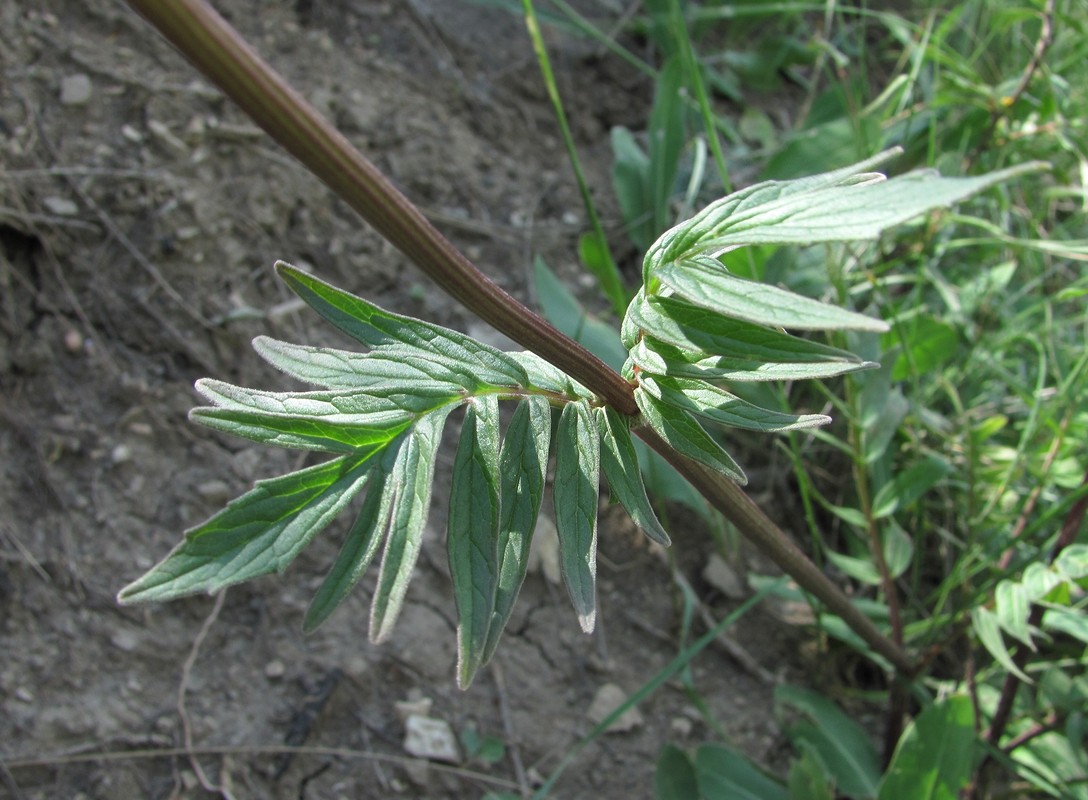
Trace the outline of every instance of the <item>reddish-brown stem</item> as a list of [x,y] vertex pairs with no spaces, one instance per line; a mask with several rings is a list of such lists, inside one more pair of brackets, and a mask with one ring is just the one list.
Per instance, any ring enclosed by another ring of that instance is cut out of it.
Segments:
[[[605,402],[627,415],[638,415],[631,384],[586,350],[521,304],[478,270],[424,218],[420,211],[291,87],[203,0],[127,0],[138,11],[272,137],[316,175],[447,292],[488,323],[583,383]],[[882,634],[818,568],[791,542],[734,483],[678,454],[650,432],[640,434],[660,452],[740,530],[804,588],[840,617],[902,675],[913,675],[913,663],[904,650]]]

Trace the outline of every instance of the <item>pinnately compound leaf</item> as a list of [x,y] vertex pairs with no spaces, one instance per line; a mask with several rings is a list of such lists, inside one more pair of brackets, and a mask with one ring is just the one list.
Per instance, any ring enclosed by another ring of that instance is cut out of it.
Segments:
[[203,524],[189,531],[184,541],[146,574],[120,592],[119,599],[123,603],[166,600],[199,592],[213,592],[254,577],[284,570],[311,539],[334,518],[363,486],[372,453],[362,453],[332,460],[269,480],[258,481],[254,488],[234,501]]
[[478,397],[468,406],[453,467],[448,519],[447,549],[458,620],[458,683],[466,689],[482,662],[495,604],[498,564],[497,545],[499,530],[499,426],[498,399],[494,394]]
[[596,616],[596,594],[595,581],[597,538],[597,506],[599,493],[600,441],[592,410],[587,402],[569,402],[561,413],[556,442],[556,472],[553,492],[562,574],[583,631],[592,633]]
[[383,456],[383,467],[390,472],[385,490],[390,493],[390,522],[377,585],[372,603],[370,621],[370,638],[375,644],[385,640],[391,632],[399,612],[418,557],[432,493],[435,460],[442,429],[451,407],[447,406],[421,418],[412,429],[405,432],[398,446],[391,445]]
[[495,609],[489,627],[483,662],[487,663],[493,655],[512,611],[526,574],[531,543],[543,494],[551,438],[551,408],[544,396],[528,396],[518,404],[503,440],[500,457],[501,516],[497,548],[498,564]]
[[653,540],[664,546],[670,546],[669,537],[661,525],[648,499],[627,421],[611,407],[594,409],[598,424],[601,442],[601,466],[613,497],[621,503],[636,524]]

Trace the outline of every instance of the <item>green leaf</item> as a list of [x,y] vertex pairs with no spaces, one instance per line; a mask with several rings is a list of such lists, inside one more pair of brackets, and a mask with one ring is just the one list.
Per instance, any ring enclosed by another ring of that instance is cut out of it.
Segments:
[[1055,560],[1053,567],[1057,572],[1072,581],[1078,581],[1088,576],[1088,544],[1075,544],[1064,548]]
[[808,718],[787,727],[787,734],[799,749],[813,751],[835,781],[837,791],[850,796],[870,797],[875,793],[880,776],[879,761],[875,750],[865,731],[835,704],[819,693],[788,685],[781,685],[775,691],[776,704],[794,709]]
[[1042,621],[1042,626],[1045,630],[1060,632],[1070,636],[1088,645],[1088,619],[1085,615],[1083,609],[1075,610],[1067,608],[1051,608],[1045,612]]
[[506,353],[512,358],[525,370],[529,378],[528,388],[533,388],[569,397],[585,399],[595,399],[595,395],[579,383],[551,364],[530,351],[519,351]]
[[[630,363],[643,371],[653,374],[704,380],[712,383],[725,381],[744,382],[799,380],[828,378],[877,366],[852,356],[848,358],[832,358],[822,361],[768,361],[744,355],[709,355],[703,352],[684,350],[656,339],[653,335],[645,335],[630,352]],[[751,324],[753,330],[793,339],[789,335]],[[634,377],[626,367],[624,375],[629,378]]]
[[787,431],[814,427],[830,423],[830,418],[820,414],[795,415],[769,410],[754,405],[726,391],[703,382],[684,378],[672,378],[647,375],[641,377],[640,388],[660,401],[683,411],[700,416],[722,425],[763,432]]
[[303,625],[303,630],[308,633],[317,629],[345,599],[368,568],[384,538],[391,510],[386,490],[387,474],[377,459],[369,469],[367,494],[356,520],[346,536],[336,560],[310,603]]
[[790,800],[834,800],[835,796],[833,782],[817,756],[810,750],[805,750],[799,759],[794,760],[790,766],[787,782]]
[[715,744],[703,744],[697,751],[695,761],[700,797],[709,800],[789,800],[785,787],[767,776],[744,755],[726,746]]
[[930,489],[952,472],[952,467],[945,459],[935,456],[928,456],[896,476],[893,480],[881,487],[873,500],[873,516],[877,519],[882,519],[911,506]]
[[498,557],[495,608],[489,627],[482,663],[487,663],[493,655],[509,618],[526,575],[531,543],[544,490],[551,436],[551,410],[548,401],[540,396],[529,396],[519,403],[509,424],[500,452],[500,503],[501,515],[497,546]]
[[683,750],[671,744],[665,744],[661,749],[656,765],[654,776],[654,793],[656,800],[696,800],[700,797],[698,782],[693,761]]
[[452,370],[465,373],[469,382],[474,378],[492,385],[523,386],[528,378],[516,361],[497,349],[455,331],[406,316],[397,315],[341,290],[309,274],[282,262],[276,262],[277,272],[293,291],[323,317],[343,332],[372,348],[390,348],[396,352],[405,352],[397,347],[407,345]]
[[956,800],[970,779],[974,763],[976,740],[974,728],[974,712],[970,698],[957,694],[938,701],[926,709],[910,724],[898,743],[890,765],[879,787],[878,800],[897,800],[908,797],[920,800]]
[[973,609],[971,613],[972,625],[981,643],[1000,665],[1026,683],[1031,684],[1035,682],[1015,664],[1005,644],[997,618],[992,612],[980,606]]
[[653,540],[665,546],[670,546],[670,539],[660,523],[647,497],[636,451],[630,433],[629,422],[611,407],[595,408],[601,443],[601,466],[614,498],[620,502],[635,523]]
[[599,491],[600,441],[590,406],[586,401],[568,403],[561,413],[556,442],[556,468],[553,492],[562,574],[583,631],[592,633],[596,616],[596,589],[595,580],[597,537],[597,507]]
[[474,393],[485,386],[467,371],[451,369],[444,364],[421,357],[420,352],[408,347],[384,347],[378,351],[363,353],[320,347],[303,346],[277,340],[264,336],[258,336],[253,341],[253,347],[259,355],[276,368],[299,380],[333,389],[364,389],[383,385],[392,381],[407,386],[417,381],[459,387],[470,393]]
[[418,382],[408,385],[390,384],[352,391],[270,392],[239,387],[213,380],[200,380],[195,387],[218,408],[195,408],[190,414],[191,419],[207,426],[237,435],[283,446],[341,452],[348,452],[390,440],[407,426],[415,416],[464,399],[462,389],[446,384]]
[[689,414],[673,406],[662,402],[640,387],[634,393],[644,421],[675,450],[717,471],[743,485],[748,481],[743,472],[725,450],[721,448]]
[[458,619],[458,681],[461,688],[467,688],[482,662],[495,604],[498,563],[497,543],[499,532],[499,433],[498,397],[486,394],[470,403],[462,426],[461,435],[453,467],[449,509],[447,546]]
[[378,451],[374,450],[347,457],[342,457],[273,479],[258,481],[255,487],[201,525],[187,532],[185,539],[145,575],[121,590],[118,600],[123,603],[167,600],[198,592],[212,593],[245,580],[286,569],[305,545],[338,514],[364,485],[370,460]]
[[1028,624],[1028,619],[1030,612],[1030,602],[1022,584],[1008,580],[1003,580],[996,587],[994,597],[995,601],[994,610],[997,621],[1001,628],[1010,635],[1029,647],[1034,649]]
[[601,464],[610,492],[647,536],[659,544],[670,546],[669,536],[655,514],[642,479],[642,470],[639,465],[639,454],[635,451],[629,420],[609,406],[593,409],[597,417],[597,427],[601,436]]
[[[640,292],[629,307],[625,323],[634,334],[629,341],[633,349],[643,337],[648,338],[649,347],[681,369],[683,362],[697,363],[704,370],[720,371],[720,375],[694,375],[711,379],[748,380],[772,380],[784,377],[779,370],[812,369],[815,377],[825,377],[875,366],[845,351],[742,320],[729,318],[676,297],[647,296]],[[649,371],[665,374],[652,366],[647,364]],[[661,347],[662,343],[676,348]]]
[[666,233],[647,253],[648,269],[734,246],[769,243],[805,245],[822,242],[853,241],[877,238],[882,231],[937,208],[949,206],[994,185],[1024,174],[1046,168],[1037,161],[976,177],[942,177],[930,170],[916,171],[888,180],[879,174],[863,171],[896,154],[890,151],[860,164],[818,176],[788,181],[769,181],[744,189],[712,204],[687,222]]
[[897,578],[903,574],[912,562],[914,553],[914,544],[909,534],[893,520],[884,527],[883,544],[884,556],[886,565],[891,577]]
[[726,316],[766,326],[805,330],[854,330],[880,332],[888,330],[888,323],[802,296],[786,290],[731,275],[718,260],[704,256],[695,256],[683,261],[663,265],[654,273],[655,278],[695,305]]
[[370,638],[375,644],[385,640],[391,632],[403,602],[421,546],[423,529],[429,512],[436,453],[445,421],[451,408],[447,406],[421,418],[412,429],[403,434],[396,448],[390,447],[383,457],[383,468],[390,472],[385,491],[389,492],[390,520],[378,581],[372,603],[370,619]]

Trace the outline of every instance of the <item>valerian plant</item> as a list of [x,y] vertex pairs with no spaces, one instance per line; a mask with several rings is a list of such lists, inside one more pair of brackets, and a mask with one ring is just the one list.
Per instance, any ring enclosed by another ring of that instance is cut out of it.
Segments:
[[[871,171],[887,154],[848,168],[802,180],[762,183],[726,197],[664,234],[645,255],[642,286],[622,319],[622,337],[630,355],[621,375],[630,383],[639,414],[626,414],[532,351],[505,352],[441,326],[389,312],[281,262],[276,268],[283,281],[318,314],[367,349],[363,352],[311,347],[258,337],[253,346],[273,366],[320,389],[273,393],[203,379],[196,387],[211,405],[193,410],[191,419],[218,430],[272,445],[330,453],[333,459],[258,484],[188,535],[164,560],[119,594],[123,602],[165,600],[196,592],[211,592],[265,574],[284,571],[303,548],[361,492],[366,497],[304,619],[307,630],[318,627],[343,601],[382,550],[371,606],[370,637],[377,643],[390,635],[412,576],[432,502],[436,454],[451,411],[464,407],[448,502],[447,549],[458,621],[458,683],[465,687],[494,653],[524,579],[550,457],[554,453],[554,510],[563,579],[582,630],[592,631],[596,616],[597,511],[601,478],[647,536],[664,545],[669,541],[647,498],[631,434],[654,434],[677,452],[740,484],[745,473],[708,428],[738,428],[770,433],[819,426],[830,421],[824,414],[790,414],[753,405],[725,388],[733,382],[822,378],[877,366],[844,351],[786,332],[824,330],[884,331],[883,321],[731,275],[717,257],[727,250],[751,244],[799,244],[876,238],[882,230],[935,208],[952,203],[1035,165],[972,178],[948,178],[921,171],[890,180]],[[500,402],[515,405],[509,424],[500,424]]]

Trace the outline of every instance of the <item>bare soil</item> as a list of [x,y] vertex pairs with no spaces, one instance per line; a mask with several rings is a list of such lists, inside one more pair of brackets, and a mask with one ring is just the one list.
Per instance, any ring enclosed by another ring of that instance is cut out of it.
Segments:
[[[287,387],[248,347],[258,333],[311,344],[341,343],[278,284],[270,265],[282,257],[387,307],[492,338],[272,143],[121,3],[105,0],[0,3],[0,691],[0,793],[17,798],[275,798],[480,797],[488,791],[523,791],[548,774],[592,725],[585,712],[602,684],[633,692],[677,655],[681,614],[669,566],[614,509],[602,508],[601,631],[582,636],[562,587],[531,573],[494,668],[463,693],[454,686],[455,626],[443,540],[445,498],[439,485],[423,556],[394,639],[381,647],[368,644],[366,623],[372,574],[321,631],[304,637],[301,616],[337,549],[335,526],[308,548],[287,574],[230,589],[220,600],[202,597],[157,606],[120,608],[115,593],[165,554],[182,534],[257,480],[311,463],[307,456],[218,437],[187,422],[194,380],[206,376],[267,388]],[[508,290],[531,301],[529,267],[536,252],[571,276],[576,239],[586,224],[520,19],[463,2],[221,0],[216,4],[255,46],[405,190],[457,244]],[[758,610],[731,633],[765,670],[747,669],[723,648],[710,648],[694,663],[693,684],[730,742],[776,768],[785,745],[771,716],[773,683],[806,669],[793,628]],[[649,797],[657,752],[667,740],[687,747],[716,735],[675,680],[641,703],[642,723],[602,737],[577,756],[554,793],[561,798]],[[608,211],[609,127],[644,124],[652,86],[585,42],[555,34],[552,44],[578,141]],[[397,701],[431,699],[430,716],[502,741],[506,752],[493,764],[467,755],[449,766],[408,756]],[[714,547],[701,521],[677,509],[672,515],[675,563],[716,619],[735,606],[700,579],[700,571]],[[453,455],[447,451],[437,472],[445,483]]]

